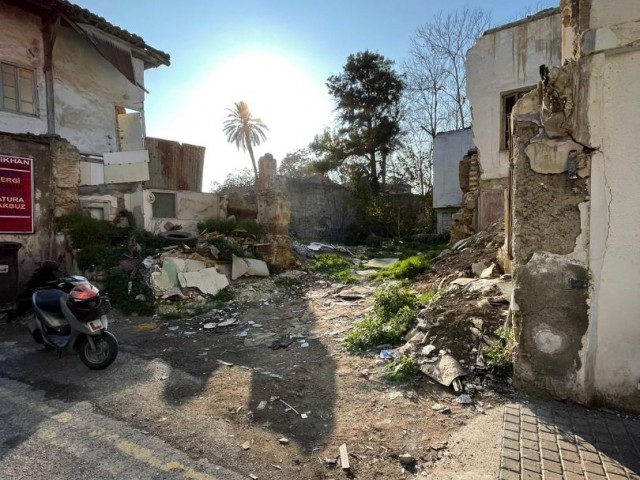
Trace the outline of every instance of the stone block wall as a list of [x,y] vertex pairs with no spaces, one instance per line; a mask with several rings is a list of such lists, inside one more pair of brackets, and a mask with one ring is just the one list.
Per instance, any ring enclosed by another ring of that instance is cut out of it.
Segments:
[[34,177],[34,234],[2,234],[2,240],[20,242],[23,246],[18,253],[19,279],[19,289],[23,288],[40,262],[51,258],[64,264],[65,258],[55,258],[55,217],[76,210],[80,208],[77,190],[80,177],[80,156],[76,148],[66,141],[56,136],[23,134],[0,133],[0,154],[24,157],[33,159]]

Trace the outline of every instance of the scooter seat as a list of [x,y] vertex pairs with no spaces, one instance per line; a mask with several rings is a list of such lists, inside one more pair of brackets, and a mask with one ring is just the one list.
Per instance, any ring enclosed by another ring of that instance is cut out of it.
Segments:
[[34,295],[34,300],[37,307],[42,310],[62,316],[62,312],[60,304],[60,299],[66,294],[62,291],[53,289],[38,290]]

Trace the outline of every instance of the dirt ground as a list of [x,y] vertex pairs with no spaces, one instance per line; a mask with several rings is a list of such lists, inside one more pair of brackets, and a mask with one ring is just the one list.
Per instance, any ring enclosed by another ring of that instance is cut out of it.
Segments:
[[[195,456],[203,456],[225,467],[241,471],[260,471],[260,478],[330,479],[344,476],[337,460],[340,444],[346,444],[350,456],[351,474],[357,478],[407,478],[416,473],[428,473],[437,460],[447,455],[448,441],[451,434],[480,414],[475,408],[456,404],[456,394],[423,377],[416,386],[396,384],[386,380],[386,363],[375,355],[351,356],[342,349],[341,342],[345,333],[370,305],[370,298],[344,300],[340,293],[356,290],[352,298],[372,292],[373,287],[351,288],[308,279],[303,286],[294,288],[279,286],[270,280],[248,281],[234,285],[234,289],[254,299],[237,300],[225,308],[190,320],[166,320],[130,317],[117,320],[113,327],[126,342],[127,350],[146,358],[159,358],[199,380],[192,384],[173,383],[170,374],[165,380],[165,397],[169,409],[185,409],[197,433],[188,435],[165,422],[154,433]],[[210,421],[225,428],[203,448],[197,428],[209,429]],[[489,410],[501,404],[503,398],[489,391],[482,395],[484,409]],[[418,459],[411,471],[404,471],[397,458],[406,452]],[[203,325],[235,318],[233,326],[205,330]],[[437,413],[430,408],[437,402],[449,406],[451,414]],[[273,343],[292,336],[294,340],[287,348],[271,348]],[[139,427],[149,429],[149,422],[139,418]],[[289,440],[288,446],[279,442],[283,437]]]
[[[308,273],[298,281],[274,278],[238,280],[231,287],[233,296],[223,307],[196,317],[170,320],[159,317],[123,316],[112,310],[110,330],[119,338],[122,354],[104,374],[83,369],[76,357],[60,359],[69,369],[65,375],[53,361],[55,353],[40,351],[28,338],[20,321],[1,328],[4,350],[19,353],[1,356],[0,375],[21,380],[64,400],[87,400],[101,413],[123,421],[178,448],[196,459],[204,458],[225,468],[262,479],[394,479],[415,478],[446,479],[468,470],[470,478],[495,478],[498,456],[479,464],[468,448],[495,443],[494,431],[499,431],[501,405],[508,400],[509,389],[475,388],[471,406],[457,403],[458,394],[422,375],[416,384],[401,384],[388,379],[387,361],[379,358],[378,351],[353,356],[342,348],[343,336],[370,306],[376,285],[366,281],[355,287],[336,284]],[[477,341],[469,334],[469,319],[476,315],[484,317],[487,328],[495,328],[503,319],[504,303],[479,304],[498,296],[494,285],[481,291],[443,293],[434,305],[420,313],[420,319],[436,318],[436,325],[449,325],[461,338],[440,332],[438,345],[471,362]],[[441,282],[440,274],[454,279],[473,257],[455,262],[446,254],[434,263],[449,262],[414,284],[419,292]],[[351,469],[344,473],[339,460],[339,447],[346,444]],[[409,453],[416,461],[404,466],[398,457]],[[431,408],[437,403],[449,408],[445,414]],[[457,327],[464,317],[464,328]]]

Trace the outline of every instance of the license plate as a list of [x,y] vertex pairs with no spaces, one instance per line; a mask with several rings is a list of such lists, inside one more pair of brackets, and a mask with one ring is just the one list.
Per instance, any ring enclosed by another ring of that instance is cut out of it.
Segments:
[[95,320],[88,322],[88,324],[89,328],[93,331],[95,331],[99,330],[103,328],[103,324],[102,324],[101,320]]

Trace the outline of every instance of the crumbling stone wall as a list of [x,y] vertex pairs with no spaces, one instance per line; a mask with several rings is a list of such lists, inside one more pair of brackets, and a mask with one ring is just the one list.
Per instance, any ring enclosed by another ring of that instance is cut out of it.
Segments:
[[[34,171],[34,234],[23,234],[1,235],[4,241],[20,242],[23,246],[18,253],[19,279],[19,289],[23,288],[33,272],[40,262],[54,257],[55,237],[54,221],[56,216],[79,208],[77,189],[80,177],[79,170],[80,157],[77,150],[66,141],[56,136],[0,133],[0,154],[32,158]],[[65,258],[53,258],[64,263]]]
[[512,314],[518,346],[515,365],[515,379],[518,387],[531,391],[543,391],[559,398],[585,402],[583,361],[585,336],[588,326],[588,287],[589,279],[587,261],[587,221],[589,193],[588,150],[573,140],[573,109],[575,64],[569,63],[562,67],[543,72],[539,88],[528,94],[516,104],[512,114],[512,133],[514,141],[511,181],[511,249],[513,253],[514,291]]
[[477,225],[477,201],[480,173],[480,168],[477,149],[472,149],[463,158],[459,164],[459,180],[461,189],[463,192],[463,200],[460,210],[452,216],[453,222],[450,240],[454,243],[475,233]]

